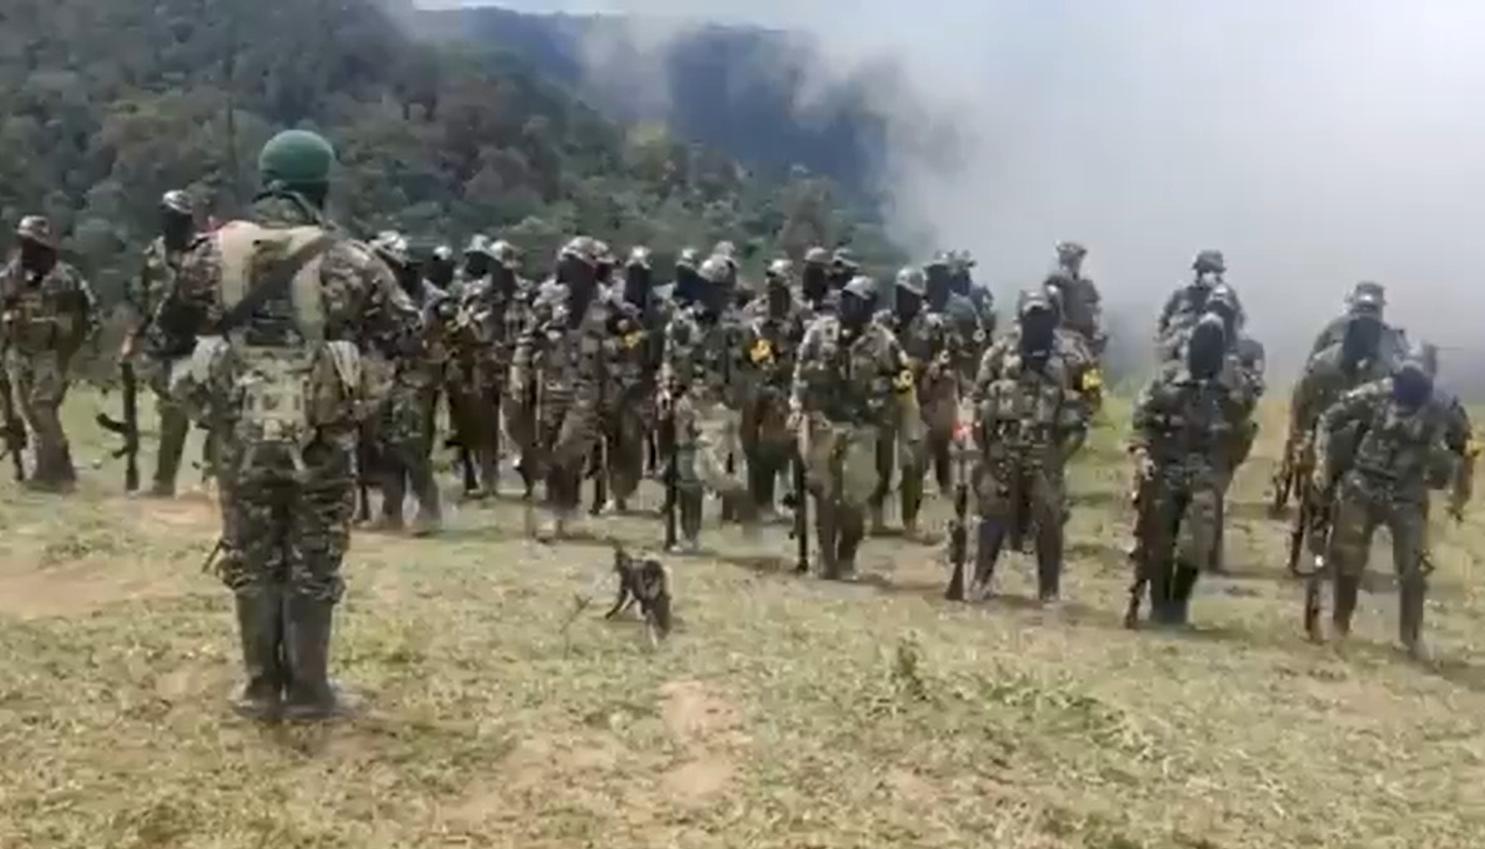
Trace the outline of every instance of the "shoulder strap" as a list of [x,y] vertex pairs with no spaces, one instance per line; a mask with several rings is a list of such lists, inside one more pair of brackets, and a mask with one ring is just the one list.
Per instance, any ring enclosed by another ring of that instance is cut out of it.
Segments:
[[[218,325],[218,333],[225,335],[243,324],[270,298],[287,292],[291,297],[302,294],[290,288],[298,273],[326,252],[337,241],[330,233],[323,231],[298,247],[286,257],[261,271],[256,284],[249,287],[247,263],[251,261],[253,243],[262,230],[252,225],[231,225],[220,234],[223,269],[223,299],[228,308]],[[295,296],[296,307],[300,307],[300,298]]]

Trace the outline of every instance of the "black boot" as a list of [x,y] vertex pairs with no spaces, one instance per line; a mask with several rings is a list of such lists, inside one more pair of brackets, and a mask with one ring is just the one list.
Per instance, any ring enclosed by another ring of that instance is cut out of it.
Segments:
[[1334,578],[1333,594],[1334,598],[1333,621],[1333,628],[1337,638],[1345,638],[1350,634],[1353,615],[1357,605],[1361,581],[1359,576],[1337,574]]
[[1063,549],[1061,527],[1054,529],[1041,528],[1037,545],[1038,585],[1038,599],[1043,603],[1052,603],[1060,600],[1060,583],[1063,566]]
[[441,494],[430,463],[421,464],[415,475],[414,491],[418,501],[418,510],[413,523],[413,533],[417,536],[430,536],[438,533],[442,528]]
[[1169,624],[1183,628],[1189,624],[1189,610],[1194,588],[1201,573],[1198,569],[1185,564],[1177,564],[1172,581],[1169,614]]
[[1427,659],[1427,652],[1421,635],[1425,609],[1426,585],[1422,578],[1405,578],[1400,582],[1399,593],[1399,639],[1404,649],[1412,659]]
[[932,457],[936,479],[942,496],[951,499],[954,493],[953,464],[949,444],[946,442],[933,446]]
[[329,648],[332,630],[334,603],[291,594],[285,603],[285,653],[289,674],[289,681],[283,715],[287,721],[314,721],[348,716],[355,709],[351,699],[328,679]]
[[840,508],[837,512],[837,550],[836,565],[837,579],[849,581],[856,579],[856,556],[865,533],[865,519],[859,508],[848,509]]
[[1152,625],[1165,626],[1172,624],[1174,619],[1172,595],[1174,582],[1172,565],[1167,564],[1163,566],[1153,564],[1150,568],[1150,577],[1148,583],[1149,605],[1149,621]]
[[839,576],[837,507],[824,499],[816,499],[816,526],[821,575],[828,580],[836,580]]
[[406,492],[406,481],[405,470],[401,463],[389,459],[386,464],[387,468],[382,477],[381,491],[382,495],[381,516],[374,526],[374,530],[399,532],[404,529],[404,504]]
[[246,683],[230,703],[234,711],[244,717],[261,721],[276,721],[280,714],[285,677],[282,658],[284,609],[280,592],[275,588],[266,587],[237,594],[235,601]]
[[971,601],[981,600],[989,595],[993,579],[993,573],[1005,536],[1005,525],[999,518],[983,518],[979,521],[976,542],[974,577],[969,596]]
[[161,416],[161,430],[156,469],[151,494],[157,497],[171,498],[175,494],[177,477],[190,425],[189,420],[182,414],[171,412]]
[[921,539],[919,531],[918,518],[922,502],[923,477],[921,468],[910,468],[905,466],[901,471],[900,488],[900,510],[904,537],[917,542]]
[[684,489],[678,492],[680,512],[680,529],[684,547],[693,554],[700,548],[699,537],[701,531],[704,494],[699,487],[695,489]]

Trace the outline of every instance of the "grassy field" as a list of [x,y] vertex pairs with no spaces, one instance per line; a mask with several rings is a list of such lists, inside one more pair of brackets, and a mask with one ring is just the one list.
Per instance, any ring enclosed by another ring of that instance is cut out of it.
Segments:
[[[783,527],[754,542],[709,528],[710,556],[672,561],[680,630],[654,651],[636,622],[602,622],[610,553],[600,542],[554,548],[523,541],[518,504],[458,509],[445,536],[432,542],[359,534],[350,553],[335,668],[370,701],[367,714],[348,725],[264,728],[233,718],[224,704],[239,669],[228,594],[199,568],[216,537],[216,509],[201,495],[165,502],[123,499],[116,465],[87,470],[81,492],[67,501],[0,488],[0,847],[880,847],[1452,847],[1485,846],[1485,662],[1476,658],[1485,606],[1472,578],[1483,534],[1478,514],[1435,535],[1438,572],[1427,615],[1434,662],[1411,664],[1394,647],[1396,600],[1380,548],[1354,636],[1345,646],[1311,646],[1300,634],[1300,589],[1283,574],[1284,529],[1263,516],[1262,499],[1277,447],[1274,427],[1239,480],[1228,538],[1232,577],[1202,581],[1191,633],[1128,633],[1120,626],[1128,583],[1121,412],[1114,411],[1074,471],[1066,604],[1045,612],[1034,605],[1030,559],[1013,555],[1002,565],[998,598],[973,608],[944,603],[941,553],[890,539],[869,541],[862,564],[871,581],[846,587],[795,577]],[[657,519],[593,521],[593,537],[657,545]],[[90,420],[99,400],[83,393],[69,404],[82,457],[105,453]],[[935,525],[948,516],[944,501],[929,506]]]

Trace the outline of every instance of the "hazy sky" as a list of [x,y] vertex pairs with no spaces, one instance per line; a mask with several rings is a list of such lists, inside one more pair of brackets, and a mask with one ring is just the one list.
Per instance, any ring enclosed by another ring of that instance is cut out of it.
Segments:
[[1389,285],[1394,318],[1443,345],[1475,346],[1485,308],[1485,145],[1485,2],[1431,0],[983,0],[824,2],[801,0],[521,0],[500,5],[532,11],[613,11],[640,14],[647,37],[684,30],[683,19],[727,20],[801,29],[822,38],[831,58],[827,78],[887,55],[902,63],[905,82],[937,116],[951,115],[966,139],[958,161],[948,164],[916,154],[917,120],[897,113],[901,98],[886,98],[880,107],[896,120],[889,217],[907,233],[933,235],[924,241],[975,249],[983,276],[1003,292],[1036,282],[1058,238],[1077,238],[1091,247],[1089,266],[1113,306],[1152,313],[1201,247],[1222,248],[1251,318],[1250,330],[1279,354],[1295,350],[1355,281],[1372,277]]

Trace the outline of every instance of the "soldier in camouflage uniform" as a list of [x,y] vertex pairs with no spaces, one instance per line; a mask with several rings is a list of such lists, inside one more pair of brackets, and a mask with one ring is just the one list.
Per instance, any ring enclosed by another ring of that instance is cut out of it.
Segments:
[[[1425,551],[1430,489],[1445,488],[1458,478],[1459,465],[1474,462],[1468,420],[1458,405],[1434,392],[1433,377],[1420,356],[1410,356],[1392,377],[1351,390],[1321,415],[1317,428],[1317,457],[1311,487],[1334,505],[1327,561],[1334,571],[1333,625],[1338,636],[1348,635],[1375,528],[1385,525],[1392,540],[1394,563],[1399,581],[1399,639],[1411,656],[1425,655],[1421,635],[1428,574],[1432,570]],[[1468,493],[1456,489],[1449,513],[1461,516]]]
[[1018,329],[985,352],[971,401],[975,410],[974,435],[981,459],[975,471],[974,486],[980,517],[972,598],[982,598],[989,590],[997,557],[1008,534],[1017,548],[1017,538],[1035,524],[1039,599],[1044,603],[1058,600],[1063,562],[1065,497],[1064,467],[1086,438],[1087,416],[1083,394],[1085,377],[1094,367],[1081,343],[1058,330],[1060,315],[1044,291],[1022,293],[1018,309]]
[[530,316],[515,349],[507,396],[534,400],[534,425],[530,443],[523,446],[522,471],[533,480],[546,480],[546,498],[552,513],[547,535],[559,539],[568,535],[579,505],[585,463],[600,435],[599,420],[603,391],[608,380],[605,345],[613,307],[602,295],[598,282],[602,248],[592,237],[578,236],[560,250],[555,277],[538,290],[531,307]]
[[[970,385],[975,380],[980,358],[990,343],[990,336],[983,322],[979,309],[967,296],[960,294],[965,278],[959,271],[960,258],[953,252],[940,252],[924,268],[926,279],[926,304],[928,312],[942,316],[953,334],[954,366],[960,385]],[[949,484],[941,469],[948,467],[945,459],[940,468],[940,485],[947,493]]]
[[382,407],[375,428],[381,462],[382,515],[377,529],[398,532],[404,528],[404,504],[409,487],[419,504],[413,527],[415,535],[424,536],[438,532],[442,522],[441,499],[432,463],[436,406],[448,359],[447,332],[453,317],[453,302],[445,292],[420,275],[411,260],[405,238],[393,231],[380,234],[371,246],[396,275],[400,286],[421,315],[422,343],[415,356],[403,357],[396,362],[391,393]]
[[447,293],[457,300],[462,300],[467,290],[482,284],[490,278],[495,260],[489,238],[481,234],[476,234],[471,237],[464,250],[463,263],[455,272],[452,283],[447,287]]
[[816,246],[809,249],[804,258],[800,281],[799,297],[802,323],[806,327],[815,319],[835,311],[837,298],[830,281],[830,254],[825,248]]
[[504,240],[485,246],[492,260],[483,276],[466,282],[462,287],[458,310],[450,336],[453,348],[450,364],[451,403],[457,385],[460,401],[451,404],[461,445],[471,452],[478,465],[477,489],[466,494],[475,497],[496,495],[498,487],[500,455],[500,432],[502,411],[511,416],[520,409],[521,400],[504,397],[516,341],[521,333],[530,296],[529,287],[519,278],[520,256],[516,248]]
[[1371,318],[1380,323],[1382,328],[1379,343],[1378,353],[1388,368],[1395,368],[1409,352],[1409,345],[1405,331],[1384,322],[1385,298],[1385,289],[1381,284],[1363,281],[1357,284],[1345,300],[1345,312],[1328,323],[1317,336],[1311,351],[1312,357],[1343,340],[1348,326],[1355,318]]
[[741,440],[747,459],[751,497],[765,519],[774,519],[778,477],[794,455],[795,437],[788,427],[789,401],[798,346],[802,335],[799,308],[794,300],[792,288],[792,263],[781,258],[773,262],[766,271],[764,296],[752,304],[747,314],[743,346],[747,356],[743,363],[747,389],[742,419]]
[[298,130],[279,134],[264,147],[259,162],[263,185],[247,220],[231,222],[197,243],[182,262],[176,286],[161,305],[147,337],[148,354],[178,360],[172,373],[172,389],[218,436],[223,527],[217,568],[235,596],[247,683],[233,707],[256,718],[322,719],[345,712],[349,704],[327,675],[333,609],[345,590],[339,567],[348,544],[354,502],[354,449],[358,420],[376,399],[367,394],[361,355],[397,358],[417,352],[418,314],[383,263],[366,246],[347,238],[323,218],[334,151],[323,138]]
[[32,489],[54,492],[70,490],[77,481],[70,448],[60,420],[60,408],[69,387],[68,369],[72,358],[96,330],[95,302],[89,286],[76,269],[60,260],[49,220],[41,216],[25,216],[18,226],[19,249],[0,274],[0,303],[4,303],[0,331],[10,381],[23,416],[34,438],[36,468],[26,485]]
[[1063,327],[1081,336],[1087,350],[1093,358],[1100,359],[1107,345],[1107,336],[1102,325],[1101,295],[1093,281],[1081,273],[1088,249],[1076,242],[1061,242],[1056,247],[1057,265],[1044,282],[1044,289],[1055,302],[1060,313]]
[[978,348],[974,353],[972,368],[978,366],[979,358],[990,345],[996,328],[997,318],[994,307],[993,295],[987,287],[976,285],[973,278],[973,270],[977,263],[971,252],[967,250],[949,252],[950,274],[950,286],[952,292],[972,305],[979,332]]
[[1141,580],[1137,588],[1149,587],[1152,622],[1184,626],[1188,620],[1190,600],[1200,572],[1212,563],[1219,537],[1220,505],[1224,483],[1229,477],[1230,436],[1250,418],[1256,399],[1247,381],[1227,357],[1227,341],[1222,319],[1210,314],[1200,319],[1184,347],[1184,359],[1167,363],[1139,397],[1135,408],[1131,449],[1139,476],[1137,534],[1140,542],[1136,558]]
[[[877,466],[880,480],[871,502],[872,531],[879,534],[883,528],[883,506],[891,484],[894,460],[901,454],[900,511],[906,537],[919,538],[918,520],[928,457],[933,457],[946,481],[951,474],[949,453],[958,419],[958,382],[953,364],[957,355],[954,337],[943,315],[923,310],[927,284],[922,270],[912,267],[901,269],[896,277],[895,309],[879,313],[878,320],[892,332],[906,356],[916,390],[919,421],[907,423],[893,422],[878,443]],[[909,427],[904,440],[899,432],[905,423]]]
[[156,468],[151,494],[157,497],[172,497],[175,493],[177,476],[190,426],[189,417],[183,408],[171,400],[168,389],[168,374],[154,361],[136,357],[137,341],[144,330],[144,326],[173,286],[183,256],[195,240],[194,206],[185,192],[173,190],[165,193],[161,201],[161,233],[145,250],[141,272],[130,289],[126,291],[126,301],[136,319],[124,343],[123,357],[136,361],[136,367],[157,396],[160,439]]
[[453,290],[459,270],[455,261],[453,249],[446,245],[439,245],[433,248],[420,270],[423,280],[430,284],[441,294],[448,295]]
[[[1215,250],[1202,250],[1193,262],[1194,277],[1191,282],[1173,292],[1163,307],[1158,319],[1156,337],[1157,353],[1161,362],[1181,359],[1181,344],[1206,312],[1208,299],[1214,288],[1223,284],[1226,268],[1223,253]],[[1237,307],[1237,326],[1241,328],[1245,321],[1245,314],[1239,301]],[[1235,290],[1232,296],[1236,302]]]
[[[790,403],[791,418],[797,427],[800,457],[804,458],[808,488],[815,498],[819,560],[826,579],[853,579],[857,553],[865,532],[866,508],[877,486],[876,447],[883,429],[895,422],[912,422],[918,419],[912,374],[907,358],[888,328],[873,320],[877,287],[870,278],[858,277],[842,290],[838,315],[827,315],[812,323],[800,348]],[[922,449],[910,444],[911,453]]]
[[640,246],[633,248],[625,264],[623,280],[612,287],[609,294],[612,326],[606,340],[610,379],[604,391],[603,423],[611,502],[607,507],[620,513],[627,512],[629,500],[637,489],[644,472],[646,438],[656,427],[657,414],[655,401],[658,371],[664,347],[664,329],[662,308],[654,292],[650,249]]
[[724,515],[731,514],[750,527],[757,523],[757,509],[750,499],[746,482],[727,459],[741,457],[741,417],[746,399],[745,321],[734,307],[727,262],[714,256],[702,264],[698,274],[706,287],[701,299],[675,316],[667,327],[660,383],[660,403],[663,410],[672,410],[675,434],[681,534],[687,550],[698,551],[704,490],[710,490],[723,498]]

